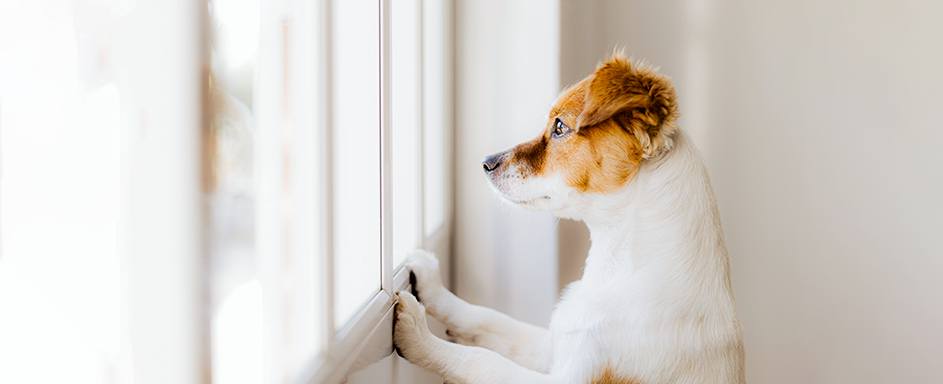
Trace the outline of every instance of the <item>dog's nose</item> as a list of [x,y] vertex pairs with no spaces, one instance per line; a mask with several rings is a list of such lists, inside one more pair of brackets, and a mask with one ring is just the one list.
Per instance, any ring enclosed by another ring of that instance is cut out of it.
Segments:
[[501,158],[504,153],[498,153],[485,158],[482,164],[485,172],[490,173],[500,166],[501,162]]

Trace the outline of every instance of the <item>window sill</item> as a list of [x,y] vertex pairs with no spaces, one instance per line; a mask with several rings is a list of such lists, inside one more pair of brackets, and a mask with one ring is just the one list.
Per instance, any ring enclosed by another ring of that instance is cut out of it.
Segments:
[[342,383],[347,374],[364,368],[393,353],[392,337],[394,308],[396,301],[395,292],[407,289],[409,285],[409,269],[401,265],[393,275],[393,291],[380,290],[354,317],[350,319],[346,325],[337,331],[329,352],[322,353],[303,369],[290,383],[297,384],[333,384]]

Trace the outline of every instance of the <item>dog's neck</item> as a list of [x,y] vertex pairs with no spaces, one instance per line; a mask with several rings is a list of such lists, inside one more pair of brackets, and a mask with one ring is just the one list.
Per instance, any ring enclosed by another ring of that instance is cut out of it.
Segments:
[[[702,284],[706,281],[691,281],[694,277],[711,279],[729,289],[727,251],[714,195],[704,161],[683,131],[674,132],[672,147],[655,158],[644,160],[632,182],[617,194],[593,197],[580,209],[579,216],[587,225],[590,231],[592,244],[584,271],[584,279],[606,281],[644,272],[673,277],[668,283]],[[713,273],[703,274],[705,268]]]

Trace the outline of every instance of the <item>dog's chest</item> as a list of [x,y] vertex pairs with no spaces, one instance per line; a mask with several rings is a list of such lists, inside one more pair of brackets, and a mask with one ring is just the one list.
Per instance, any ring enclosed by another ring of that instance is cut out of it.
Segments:
[[593,316],[593,312],[598,312],[599,308],[595,308],[596,304],[591,291],[590,287],[586,287],[583,281],[578,281],[571,284],[562,298],[556,307],[551,320],[551,327],[553,332],[565,334],[570,333],[576,330],[583,329],[594,320],[598,320],[598,316]]
[[551,324],[554,352],[563,351],[604,352],[610,342],[620,335],[613,334],[615,325],[622,322],[626,303],[611,296],[611,292],[607,292],[584,282],[580,281],[570,286],[554,312]]
[[556,308],[551,321],[552,345],[555,363],[573,359],[585,362],[600,360],[609,361],[617,356],[625,357],[632,356],[636,360],[646,360],[647,356],[636,356],[639,352],[648,350],[648,342],[644,331],[653,320],[651,308],[646,308],[646,301],[641,301],[631,293],[632,283],[627,281],[603,285],[590,281],[579,281],[570,286]]

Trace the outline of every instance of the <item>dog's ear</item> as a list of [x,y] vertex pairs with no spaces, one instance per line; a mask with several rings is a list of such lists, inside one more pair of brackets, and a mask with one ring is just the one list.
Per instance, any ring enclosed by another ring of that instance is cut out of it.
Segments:
[[598,67],[593,74],[585,91],[583,109],[577,120],[577,129],[598,124],[610,118],[614,119],[640,141],[643,157],[648,157],[671,145],[670,134],[675,129],[674,122],[678,116],[675,91],[669,78],[649,67],[641,66],[633,67],[631,62],[621,54],[617,53]]

